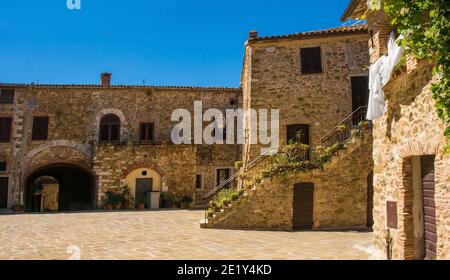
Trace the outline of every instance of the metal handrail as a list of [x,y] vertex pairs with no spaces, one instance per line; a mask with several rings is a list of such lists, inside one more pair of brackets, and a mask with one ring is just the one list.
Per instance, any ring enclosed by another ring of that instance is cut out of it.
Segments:
[[[333,136],[337,135],[341,138],[342,138],[343,131],[339,130],[339,127],[343,125],[347,125],[350,121],[351,125],[348,128],[346,132],[348,133],[351,138],[351,129],[355,127],[355,120],[359,123],[364,120],[366,120],[366,116],[367,108],[366,106],[361,106],[356,110],[343,119],[341,122],[332,129],[325,134],[320,140],[323,146],[327,141],[329,141]],[[340,144],[342,140],[343,139],[338,139]]]
[[363,109],[367,109],[367,106],[362,106],[360,107],[346,117],[337,125],[332,129],[325,134],[320,140],[322,142],[323,142],[323,138],[324,139],[328,136],[335,132],[339,126],[343,124],[356,114],[359,111]]
[[[265,159],[272,150],[268,150],[268,151],[249,163],[244,169],[244,167],[240,169],[226,180],[222,182],[213,189],[203,196],[202,195],[202,199],[206,199],[211,197],[223,188],[234,181],[238,177],[241,172],[247,172],[254,167],[264,159]],[[325,142],[324,139],[328,140],[332,135],[338,131],[338,127],[352,119],[355,115],[364,113],[368,106],[362,106],[347,116],[337,125],[323,136],[320,140],[321,144]]]
[[212,196],[224,187],[230,183],[232,183],[239,175],[242,171],[247,172],[254,167],[265,158],[270,154],[271,150],[268,150],[263,154],[258,157],[249,163],[245,168],[243,167],[236,172],[226,180],[221,183],[202,197],[202,199],[206,199]]

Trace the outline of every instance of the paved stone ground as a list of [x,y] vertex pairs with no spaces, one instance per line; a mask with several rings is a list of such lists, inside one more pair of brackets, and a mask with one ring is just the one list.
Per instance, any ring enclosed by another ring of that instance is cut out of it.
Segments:
[[71,256],[70,252],[75,252],[75,258],[77,250],[68,251],[68,247],[77,245],[80,249],[81,259],[183,259],[219,259],[224,260],[255,259],[366,259],[370,256],[366,252],[354,248],[371,241],[371,233],[361,232],[280,232],[239,231],[200,229],[199,222],[203,216],[203,211],[181,211],[131,212],[111,212],[5,215],[0,216],[0,259],[67,259]]

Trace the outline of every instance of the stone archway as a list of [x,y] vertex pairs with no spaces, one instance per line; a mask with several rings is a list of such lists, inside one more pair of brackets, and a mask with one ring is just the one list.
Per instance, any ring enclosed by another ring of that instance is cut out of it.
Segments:
[[[58,183],[58,210],[63,211],[95,209],[95,201],[96,187],[94,177],[91,172],[92,162],[92,151],[89,145],[85,145],[71,141],[57,140],[59,141],[51,141],[32,150],[25,156],[22,168],[22,176],[21,195],[28,211],[33,210],[42,209],[33,204],[33,195],[40,195],[41,190],[37,190],[35,182],[39,177],[46,176],[53,177]],[[74,204],[78,202],[78,206]]]
[[24,198],[26,210],[33,212],[39,212],[45,210],[42,207],[45,189],[44,185],[50,185],[50,183],[44,182],[43,178],[54,178],[55,182],[51,185],[57,185],[57,208],[53,209],[55,211],[77,211],[90,210],[95,208],[95,181],[90,171],[75,164],[61,163],[53,163],[38,168],[31,173],[26,177],[24,190],[25,196]]
[[161,174],[157,170],[147,167],[142,167],[131,170],[127,175],[124,180],[125,185],[129,187],[133,198],[137,201],[143,194],[143,192],[151,191],[162,192],[163,190],[163,178]]

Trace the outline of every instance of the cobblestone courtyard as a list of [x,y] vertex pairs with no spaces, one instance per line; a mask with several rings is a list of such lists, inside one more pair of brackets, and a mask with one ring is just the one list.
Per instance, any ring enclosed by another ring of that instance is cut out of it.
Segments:
[[224,259],[228,260],[241,259],[366,259],[370,256],[365,252],[354,247],[370,243],[372,233],[362,232],[274,232],[212,230],[199,228],[199,222],[203,216],[204,211],[158,211],[154,212],[131,212],[75,213],[32,215],[0,215],[0,259],[67,259],[72,255],[76,257],[77,253],[76,247],[67,249],[72,246],[79,246],[81,259],[200,259]]

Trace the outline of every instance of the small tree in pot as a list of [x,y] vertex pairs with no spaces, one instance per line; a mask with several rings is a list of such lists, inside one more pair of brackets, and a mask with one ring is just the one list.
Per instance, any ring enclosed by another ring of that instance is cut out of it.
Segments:
[[145,194],[144,196],[143,194],[139,196],[137,200],[137,206],[138,210],[144,210],[145,208],[145,203],[147,202],[147,198]]
[[180,208],[185,209],[189,208],[193,200],[191,196],[189,195],[184,195],[181,200],[180,203]]

